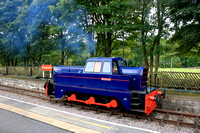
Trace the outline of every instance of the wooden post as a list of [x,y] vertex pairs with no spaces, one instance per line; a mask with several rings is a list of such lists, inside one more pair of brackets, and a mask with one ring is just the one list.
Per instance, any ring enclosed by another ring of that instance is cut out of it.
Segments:
[[43,72],[43,79],[44,77],[44,70]]
[[49,71],[50,75],[50,80],[51,78],[52,74],[51,76],[51,71]]

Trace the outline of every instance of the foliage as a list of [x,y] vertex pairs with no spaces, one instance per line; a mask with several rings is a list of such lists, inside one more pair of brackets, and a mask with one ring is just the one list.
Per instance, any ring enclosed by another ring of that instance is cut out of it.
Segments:
[[200,54],[200,1],[196,0],[192,1],[187,0],[183,1],[177,0],[171,0],[170,7],[171,19],[173,23],[174,21],[175,27],[174,26],[175,33],[171,39],[171,41],[176,42],[180,45],[179,46],[177,49],[177,52],[178,50],[180,54],[185,53],[189,53],[194,55],[196,54],[200,55],[199,52]]
[[[200,22],[199,1],[161,0],[140,0],[136,1],[128,0],[95,0],[91,1],[73,0],[1,0],[0,5],[0,65],[3,66],[7,65],[12,66],[39,66],[42,64],[63,65],[84,65],[86,59],[95,56],[100,56],[123,57],[123,50],[124,52],[124,57],[127,61],[129,66],[144,66],[148,68],[169,67],[171,66],[171,59],[173,63],[173,67],[195,67],[200,65],[200,44],[199,40],[200,30],[199,24]],[[174,32],[171,38],[169,34]],[[173,24],[175,26],[169,26]],[[123,49],[124,42],[124,50]]]
[[135,2],[127,0],[119,0],[113,1],[109,0],[107,1],[101,0],[87,1],[77,0],[77,3],[83,6],[83,7],[88,10],[85,12],[86,17],[85,21],[87,30],[91,33],[96,33],[97,43],[96,50],[96,54],[101,56],[100,52],[104,52],[103,56],[110,57],[114,48],[113,44],[114,40],[121,38],[123,33],[132,33],[132,30],[136,30],[137,29],[134,24],[139,22],[138,16],[139,18],[137,11],[137,2]]

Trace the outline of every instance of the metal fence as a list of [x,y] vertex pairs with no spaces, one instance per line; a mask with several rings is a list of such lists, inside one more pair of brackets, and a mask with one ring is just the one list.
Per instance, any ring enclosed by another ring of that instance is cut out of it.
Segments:
[[[163,71],[159,71],[157,75],[159,79],[159,87],[164,88],[183,89],[200,90],[200,73],[184,72],[175,72]],[[153,75],[152,78],[152,83],[151,81],[152,86],[156,86],[155,78],[153,77],[156,75]]]
[[[22,67],[19,66],[15,67],[8,67],[8,75],[12,75],[25,76],[31,76],[31,67]],[[42,74],[41,67],[32,67],[32,76],[35,77],[42,77]],[[6,74],[6,67],[0,67],[0,74]],[[45,77],[47,77],[49,73],[47,71]]]
[[[184,72],[175,72],[163,71],[159,71],[157,75],[159,78],[159,87],[164,88],[182,89],[199,90],[200,90],[200,73]],[[30,67],[8,67],[8,74],[11,75],[28,76],[30,76],[31,74]],[[32,76],[35,77],[43,77],[42,72],[40,67],[33,67],[32,69]],[[0,67],[0,74],[5,74],[6,72],[6,67]],[[151,84],[152,86],[156,86],[155,83],[155,79],[153,74]],[[45,77],[49,77],[49,72],[45,72]],[[148,84],[150,84],[150,80],[149,79]]]

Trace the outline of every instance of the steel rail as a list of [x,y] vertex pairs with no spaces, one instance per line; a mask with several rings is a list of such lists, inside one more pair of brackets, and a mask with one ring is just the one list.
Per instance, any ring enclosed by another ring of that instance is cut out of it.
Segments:
[[164,113],[166,113],[174,115],[180,115],[184,116],[189,117],[199,118],[200,120],[200,115],[198,114],[194,114],[182,112],[175,111],[171,110],[161,109],[155,109],[155,112]]
[[41,91],[32,90],[23,88],[16,87],[5,85],[0,84],[1,87],[5,87],[13,89],[15,88],[16,89],[25,91],[37,93],[46,94],[45,92]]

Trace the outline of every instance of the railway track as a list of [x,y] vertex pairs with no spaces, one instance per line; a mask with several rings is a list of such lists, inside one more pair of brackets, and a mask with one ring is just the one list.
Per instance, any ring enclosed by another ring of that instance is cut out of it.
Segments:
[[157,109],[148,116],[140,114],[138,114],[131,112],[124,112],[122,111],[118,112],[106,110],[101,109],[97,109],[90,107],[83,107],[85,106],[81,107],[90,110],[90,109],[97,110],[98,113],[107,113],[111,115],[117,115],[120,117],[129,117],[134,118],[143,119],[147,121],[147,123],[154,122],[154,121],[159,123],[162,126],[166,125],[164,124],[169,124],[176,125],[179,129],[181,126],[193,128],[199,130],[200,128],[200,116],[199,114],[195,114],[180,112],[169,110]]
[[61,99],[52,98],[46,97],[46,93],[45,92],[32,90],[4,85],[0,85],[0,90],[14,93],[32,97],[34,98],[38,98],[43,100],[52,101],[57,103],[58,102],[64,104],[68,106],[73,106],[79,108],[90,110],[96,110],[96,113],[106,113],[110,115],[116,115],[119,117],[129,117],[134,118],[147,120],[145,121],[149,122],[154,121],[158,122],[161,126],[164,126],[166,124],[172,124],[177,126],[178,127],[184,126],[197,129],[198,131],[200,128],[200,115],[198,114],[194,114],[181,112],[169,110],[157,109],[152,113],[150,114],[152,115],[147,116],[143,114],[139,114],[127,111],[112,110],[99,108],[96,106],[89,106],[87,105],[68,102],[65,98]]
[[50,98],[46,97],[46,93],[41,91],[32,90],[21,88],[11,86],[5,85],[0,85],[0,89],[1,91],[5,91],[14,93],[23,95],[32,97],[37,98],[44,100],[50,100],[48,99]]
[[158,116],[151,116],[149,119],[153,121],[157,121],[160,122],[161,126],[162,125],[166,123],[169,124],[173,124],[179,126],[177,127],[183,126],[199,129],[200,129],[200,115],[198,114],[194,114],[182,112],[175,111],[169,110],[159,109],[157,109],[155,110],[153,115],[155,114]]

